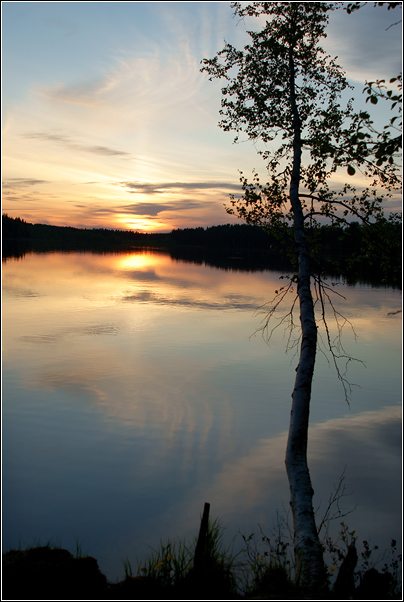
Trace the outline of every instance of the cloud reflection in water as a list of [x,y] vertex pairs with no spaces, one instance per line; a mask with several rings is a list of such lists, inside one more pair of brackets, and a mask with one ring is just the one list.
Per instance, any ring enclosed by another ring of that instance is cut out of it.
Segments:
[[[230,532],[256,530],[258,522],[270,528],[273,515],[289,498],[284,459],[296,357],[285,355],[285,334],[278,328],[269,347],[259,335],[254,337],[262,316],[254,314],[279,288],[279,273],[228,271],[171,259],[166,253],[136,252],[128,254],[52,253],[41,255],[29,254],[17,263],[9,259],[4,265],[3,329],[4,353],[4,472],[7,542],[21,532],[28,537],[76,533],[110,575],[122,576],[118,559],[136,548],[141,555],[141,543],[157,545],[160,537],[192,537],[205,500],[211,502],[214,515],[221,515]],[[346,504],[358,507],[349,524],[363,537],[398,537],[400,529],[401,427],[399,411],[401,372],[399,315],[387,315],[402,306],[399,292],[360,286],[345,288],[340,310],[354,322],[359,342],[347,332],[349,351],[367,362],[367,368],[351,366],[350,375],[362,388],[355,391],[349,411],[333,370],[319,353],[314,385],[309,442],[309,461],[317,503],[326,501],[346,464],[347,490],[354,492]]]

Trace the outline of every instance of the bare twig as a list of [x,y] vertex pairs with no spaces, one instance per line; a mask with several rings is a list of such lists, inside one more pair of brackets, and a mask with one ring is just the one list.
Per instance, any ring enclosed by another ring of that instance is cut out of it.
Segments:
[[[325,527],[324,539],[328,537],[328,531],[330,523],[335,520],[338,520],[350,514],[355,511],[356,505],[351,509],[347,511],[343,511],[340,506],[340,500],[345,497],[348,497],[352,493],[346,493],[345,476],[346,466],[345,466],[337,484],[338,485],[334,485],[334,490],[330,495],[327,506],[318,527],[318,533],[320,534],[321,530]],[[320,507],[317,507],[316,515],[319,511]]]
[[269,329],[269,324],[274,318],[275,313],[280,307],[288,293],[294,291],[293,286],[295,282],[294,277],[291,277],[288,285],[280,288],[279,290],[275,291],[275,296],[271,301],[264,304],[257,309],[256,314],[265,313],[265,317],[263,319],[259,328],[253,333],[254,335],[258,332],[261,332],[264,339],[269,343],[275,330],[286,323],[287,325],[286,329],[289,333],[288,339],[286,347],[286,352],[296,346],[296,340],[291,344],[292,337],[293,333],[298,326],[294,321],[293,315],[298,297],[296,294],[289,311],[280,318],[277,318],[278,322],[273,328]]
[[[343,387],[346,403],[350,406],[349,401],[353,386],[359,386],[348,381],[346,377],[349,363],[355,361],[360,363],[365,366],[364,362],[348,354],[345,350],[342,344],[342,332],[345,326],[349,324],[356,341],[357,337],[354,327],[351,322],[339,312],[336,310],[329,293],[329,291],[343,298],[343,295],[326,285],[320,275],[314,278],[317,296],[317,300],[320,304],[321,312],[321,320],[324,326],[326,336],[328,351],[329,351],[338,377]],[[332,339],[330,330],[326,315],[326,305],[325,301],[327,301],[332,311],[337,332],[336,336]],[[345,369],[342,373],[340,366],[340,361],[345,361]]]

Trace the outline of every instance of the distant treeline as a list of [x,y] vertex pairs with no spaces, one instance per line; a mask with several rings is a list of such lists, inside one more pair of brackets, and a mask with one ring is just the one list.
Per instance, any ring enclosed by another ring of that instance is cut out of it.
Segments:
[[[90,229],[34,224],[2,214],[3,256],[15,255],[17,249],[54,250],[58,249],[79,250],[91,249],[99,252],[126,248],[141,247],[165,248],[173,258],[207,264],[226,269],[270,269],[293,270],[293,230],[284,231],[282,235],[274,231],[264,231],[261,227],[244,224],[231,224],[207,227],[176,229],[168,233],[147,233],[99,228]],[[401,224],[387,222],[366,226],[354,222],[347,226],[324,226],[308,231],[312,252],[312,262],[315,270],[326,271],[332,275],[342,275],[352,282],[360,280],[401,287]]]
[[54,226],[50,225],[29,223],[19,218],[12,218],[4,213],[2,217],[3,240],[40,241],[44,241],[54,244],[60,244],[70,248],[75,245],[91,247],[98,244],[103,247],[118,246],[140,246],[163,247],[191,246],[196,247],[218,247],[229,249],[235,249],[268,250],[276,239],[263,231],[260,227],[243,224],[214,226],[206,228],[199,227],[195,228],[176,229],[169,233],[149,233],[99,228],[92,229]]
[[[307,236],[310,243],[313,271],[334,276],[344,276],[348,282],[362,281],[378,285],[387,285],[401,288],[402,274],[402,232],[401,223],[383,222],[364,226],[355,221],[346,226],[324,225],[313,229],[307,228]],[[294,237],[292,228],[281,233],[246,224],[219,226],[173,230],[169,236],[171,244],[176,244],[175,256],[182,258],[193,250],[194,261],[200,262],[205,261],[218,267],[224,267],[225,261],[239,257],[241,261],[254,254],[256,269],[269,269],[290,270],[297,269],[294,250]]]
[[11,218],[6,214],[2,214],[2,224],[3,240],[14,239],[36,241],[45,241],[54,244],[60,244],[67,247],[76,246],[90,247],[93,245],[108,246],[125,245],[148,245],[153,237],[154,244],[162,243],[166,235],[142,233],[121,230],[103,229],[105,228],[92,229],[68,227],[56,226],[44,224],[33,224],[25,221],[19,218]]

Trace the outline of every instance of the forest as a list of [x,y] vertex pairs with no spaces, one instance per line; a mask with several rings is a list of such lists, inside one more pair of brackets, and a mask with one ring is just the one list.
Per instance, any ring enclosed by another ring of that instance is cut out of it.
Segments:
[[[264,229],[260,226],[244,224],[228,224],[206,227],[175,229],[167,233],[152,233],[100,228],[89,229],[30,223],[3,213],[2,222],[3,258],[31,250],[39,251],[56,250],[94,250],[98,252],[139,247],[162,248],[167,249],[173,258],[201,263],[205,262],[216,267],[227,268],[231,258],[232,269],[280,269],[293,270],[293,231],[287,229],[280,232],[275,229]],[[362,225],[354,221],[347,226],[325,225],[307,231],[313,242],[313,270],[331,275],[342,275],[350,282],[362,281],[401,288],[402,250],[402,230],[400,222],[386,221],[370,225]]]

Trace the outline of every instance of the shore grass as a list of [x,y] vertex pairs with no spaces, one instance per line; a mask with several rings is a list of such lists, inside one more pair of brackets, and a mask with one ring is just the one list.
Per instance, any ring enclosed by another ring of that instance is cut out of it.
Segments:
[[[103,598],[98,599],[260,599],[317,599],[306,592],[301,591],[295,580],[293,545],[288,534],[275,529],[268,537],[260,528],[258,534],[240,535],[241,544],[235,552],[235,542],[228,546],[223,543],[224,530],[218,518],[209,522],[202,564],[197,571],[194,563],[197,537],[189,543],[180,540],[161,542],[147,557],[134,563],[126,556],[122,561],[125,579],[118,583],[109,583],[99,570],[96,560],[84,554],[82,545],[77,538],[73,555],[61,548],[59,538],[42,544],[38,539],[30,546],[24,548],[21,541],[17,550],[12,550],[3,555],[3,592],[8,594],[7,599],[18,599],[20,583],[27,583],[26,570],[31,579],[39,573],[44,584],[44,557],[50,558],[52,549],[57,557],[57,571],[60,578],[61,558],[70,565],[69,572],[75,577],[71,582],[72,589],[79,574],[91,597],[91,582],[86,582],[86,572],[89,568]],[[390,548],[383,551],[376,546],[372,546],[365,540],[359,548],[355,531],[350,531],[345,523],[341,521],[339,534],[335,542],[328,538],[324,539],[324,551],[329,561],[328,572],[329,588],[327,593],[328,599],[402,599],[401,558],[396,541],[392,540]],[[353,589],[342,598],[334,591],[335,579],[348,551],[353,544],[358,547],[358,563],[353,573]],[[53,599],[59,599],[55,590],[57,580],[51,577]],[[30,556],[35,559],[36,565],[26,565]],[[18,598],[8,597],[14,586]],[[55,564],[49,564],[49,571],[55,571]],[[37,555],[41,554],[40,565]]]

